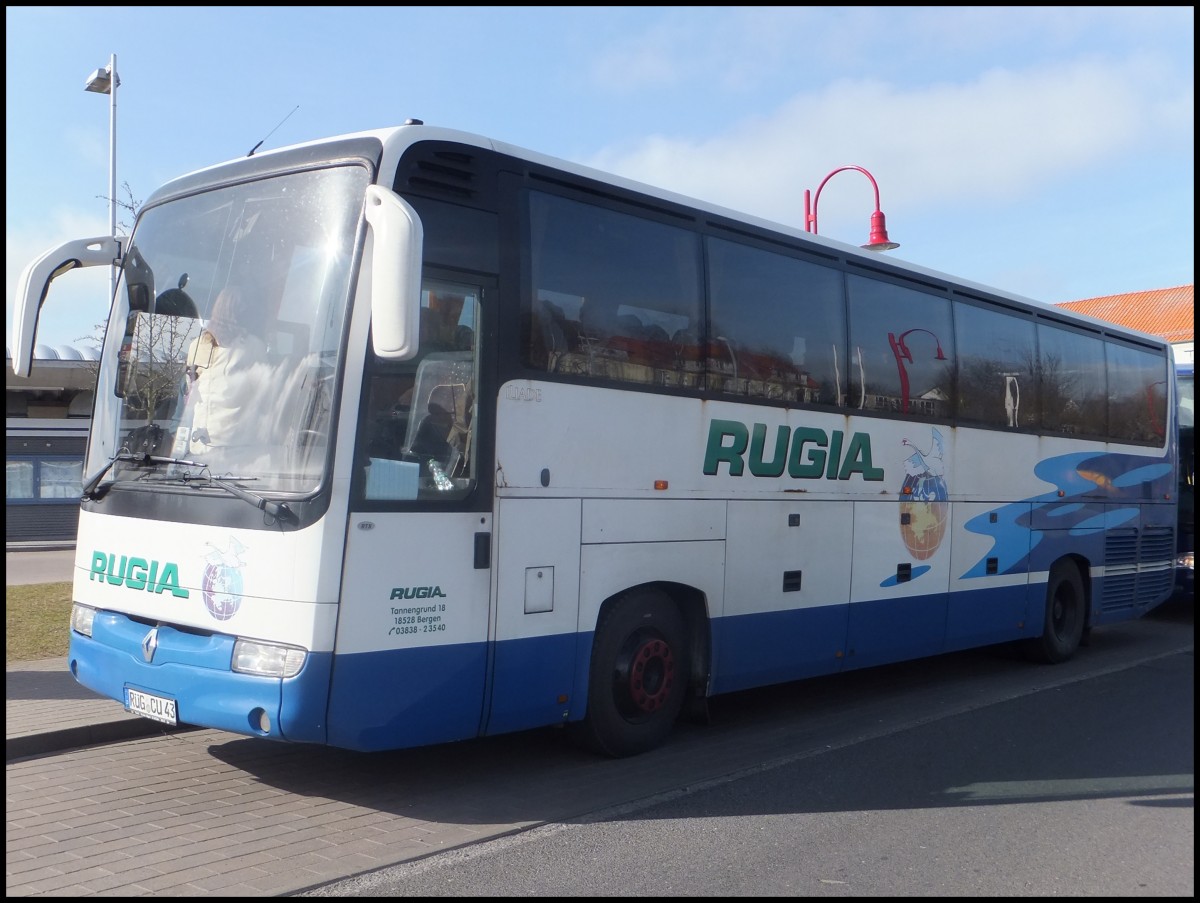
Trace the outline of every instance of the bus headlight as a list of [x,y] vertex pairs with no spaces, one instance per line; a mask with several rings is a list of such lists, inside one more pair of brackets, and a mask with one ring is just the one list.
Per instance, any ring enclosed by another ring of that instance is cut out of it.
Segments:
[[85,636],[92,637],[92,626],[96,613],[96,609],[88,606],[77,603],[73,603],[71,613],[71,629]]
[[1179,555],[1176,560],[1176,567],[1179,568],[1189,570],[1194,570],[1194,551],[1190,551]]
[[280,678],[289,678],[295,676],[303,667],[307,653],[301,648],[240,638],[235,642],[232,660],[232,668],[233,672]]

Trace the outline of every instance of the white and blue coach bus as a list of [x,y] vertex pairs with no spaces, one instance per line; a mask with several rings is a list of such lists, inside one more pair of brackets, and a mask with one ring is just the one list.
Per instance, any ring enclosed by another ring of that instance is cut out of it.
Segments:
[[[716,694],[997,643],[1017,642],[1042,662],[1068,660],[1089,630],[1143,615],[1170,596],[1174,572],[1178,448],[1171,352],[1163,341],[809,234],[487,139],[414,122],[258,154],[176,178],[146,200],[128,242],[107,236],[63,245],[27,267],[16,304],[14,370],[27,372],[40,307],[55,276],[75,266],[119,265],[84,469],[68,662],[78,682],[147,717],[281,740],[375,752],[562,724],[603,755],[635,755],[664,741],[676,719]],[[233,288],[252,301],[251,317],[226,338],[218,297]],[[251,390],[204,385],[216,372],[250,380]],[[221,357],[252,344],[258,357],[242,366]]]

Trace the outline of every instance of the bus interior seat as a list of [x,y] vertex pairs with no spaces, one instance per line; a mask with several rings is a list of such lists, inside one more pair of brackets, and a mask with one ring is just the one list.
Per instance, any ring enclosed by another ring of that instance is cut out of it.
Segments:
[[430,394],[426,411],[421,414],[417,423],[410,449],[414,454],[446,460],[450,452],[448,438],[454,423],[454,391],[452,387],[445,385],[434,386]]
[[472,403],[473,359],[470,351],[434,352],[425,356],[418,365],[415,379],[412,407],[407,426],[404,449],[423,457],[436,457],[443,463],[450,459],[452,448],[451,439],[469,431]]

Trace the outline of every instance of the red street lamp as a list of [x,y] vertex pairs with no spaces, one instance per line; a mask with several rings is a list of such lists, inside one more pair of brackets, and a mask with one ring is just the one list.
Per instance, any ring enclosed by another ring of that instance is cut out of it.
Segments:
[[861,247],[868,250],[885,251],[898,248],[899,244],[890,240],[886,230],[885,217],[880,208],[879,189],[875,179],[865,168],[855,165],[849,165],[837,168],[828,174],[819,185],[815,195],[811,195],[811,207],[810,203],[810,191],[806,189],[804,194],[805,210],[804,222],[806,231],[818,234],[817,221],[817,206],[821,191],[827,182],[835,175],[846,170],[855,170],[864,174],[870,181],[874,190],[875,202],[875,210],[871,216],[869,241]]

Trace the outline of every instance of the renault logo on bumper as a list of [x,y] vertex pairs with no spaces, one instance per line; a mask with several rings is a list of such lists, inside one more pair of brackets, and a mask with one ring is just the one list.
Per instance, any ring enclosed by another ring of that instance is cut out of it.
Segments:
[[158,628],[154,627],[145,636],[141,644],[142,651],[145,662],[150,663],[153,659],[158,643]]

